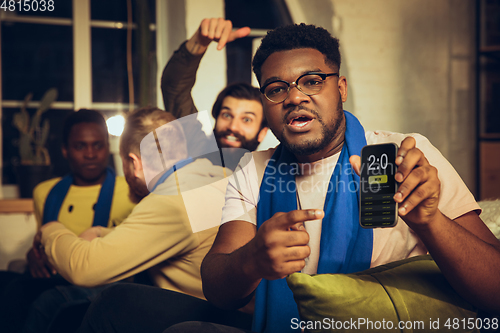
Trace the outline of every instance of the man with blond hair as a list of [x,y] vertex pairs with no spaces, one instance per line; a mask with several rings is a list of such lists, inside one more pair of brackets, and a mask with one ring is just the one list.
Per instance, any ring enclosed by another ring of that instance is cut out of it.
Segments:
[[[186,207],[195,205],[203,211],[203,217],[210,221],[219,221],[227,182],[224,176],[224,169],[203,158],[194,160],[188,157],[188,143],[183,130],[188,119],[182,125],[171,114],[159,109],[150,107],[137,110],[128,115],[120,144],[120,149],[125,177],[130,187],[130,198],[138,204],[124,222],[112,230],[102,229],[92,237],[85,239],[77,237],[58,222],[52,222],[43,226],[37,238],[44,249],[49,261],[65,279],[77,285],[92,287],[107,284],[125,279],[146,270],[154,286],[189,295],[187,301],[196,303],[204,299],[199,271],[202,260],[212,245],[217,229],[217,222],[194,229],[193,224],[199,226],[199,217]],[[120,283],[106,289],[103,294],[112,289],[119,292],[129,284]],[[123,305],[123,301],[112,299],[114,309]],[[130,285],[132,292],[126,292],[124,296],[133,298],[134,285]],[[183,306],[174,301],[173,306]]]

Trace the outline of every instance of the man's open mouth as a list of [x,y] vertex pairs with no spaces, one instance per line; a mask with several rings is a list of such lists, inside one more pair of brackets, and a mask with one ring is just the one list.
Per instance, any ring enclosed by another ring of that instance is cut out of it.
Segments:
[[309,122],[313,119],[305,116],[299,116],[294,118],[289,121],[289,125],[296,127],[303,127],[309,123]]
[[240,141],[238,139],[238,138],[232,135],[229,135],[225,137],[227,141],[236,142]]
[[313,122],[315,118],[311,115],[309,113],[302,111],[298,111],[300,112],[295,112],[291,114],[287,117],[286,122],[289,128],[293,131],[301,131],[306,130],[311,126],[307,126],[309,125]]

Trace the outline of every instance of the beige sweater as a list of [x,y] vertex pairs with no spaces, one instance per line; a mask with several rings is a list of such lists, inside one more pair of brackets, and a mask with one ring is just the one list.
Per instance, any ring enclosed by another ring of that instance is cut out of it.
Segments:
[[[207,159],[201,159],[189,164],[172,175],[152,193],[143,199],[123,222],[103,237],[88,241],[78,238],[61,224],[50,225],[43,231],[42,242],[49,260],[64,278],[77,285],[90,287],[105,284],[124,279],[147,269],[157,286],[203,298],[200,273],[201,262],[213,243],[218,228],[214,227],[193,233],[186,209],[185,200],[195,201],[197,208],[202,211],[207,226],[219,225],[227,182],[222,168],[211,164]],[[189,190],[189,196],[179,195],[180,190]],[[192,219],[194,214],[188,214]]]

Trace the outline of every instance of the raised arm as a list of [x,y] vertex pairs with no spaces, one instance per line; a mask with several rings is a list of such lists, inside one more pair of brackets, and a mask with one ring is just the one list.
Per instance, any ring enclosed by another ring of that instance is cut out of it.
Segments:
[[233,221],[223,224],[220,228],[212,248],[203,261],[201,269],[204,295],[209,301],[222,308],[241,308],[249,302],[262,278],[270,280],[282,278],[293,272],[300,271],[305,265],[305,258],[309,256],[310,250],[308,245],[309,237],[303,225],[304,221],[319,219],[324,215],[323,211],[315,210],[296,210],[288,213],[276,213],[273,217],[262,224],[258,231],[254,224],[244,221]]
[[222,50],[227,43],[239,38],[247,36],[250,32],[250,28],[245,27],[232,32],[232,22],[221,18],[215,19],[204,19],[195,33],[189,40],[182,44],[178,50],[174,52],[163,72],[161,80],[161,87],[166,110],[172,113],[175,117],[179,118],[197,112],[191,94],[192,89],[195,83],[197,70],[204,53],[212,41],[218,42],[218,50]]
[[174,53],[167,64],[163,72],[161,80],[161,88],[166,112],[170,112],[177,118],[198,112],[194,104],[191,94],[192,89],[195,83],[197,70],[202,57],[202,55],[198,56],[194,56],[188,52],[184,43]]

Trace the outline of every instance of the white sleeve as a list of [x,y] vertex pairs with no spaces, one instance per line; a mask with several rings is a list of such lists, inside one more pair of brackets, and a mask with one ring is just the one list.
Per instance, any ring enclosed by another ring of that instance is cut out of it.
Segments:
[[229,177],[229,181],[226,192],[225,199],[225,204],[223,208],[222,215],[221,224],[223,224],[230,221],[239,220],[247,221],[256,225],[256,209],[258,201],[260,184],[257,173],[254,159],[251,153],[246,153],[240,161],[234,173]]
[[474,197],[465,184],[457,172],[445,157],[441,154],[439,150],[432,145],[428,139],[421,135],[415,134],[414,136],[417,142],[417,147],[421,149],[430,164],[438,169],[438,176],[441,182],[441,192],[438,206],[441,212],[449,218],[453,220],[471,211],[480,211],[480,207],[476,202]]

